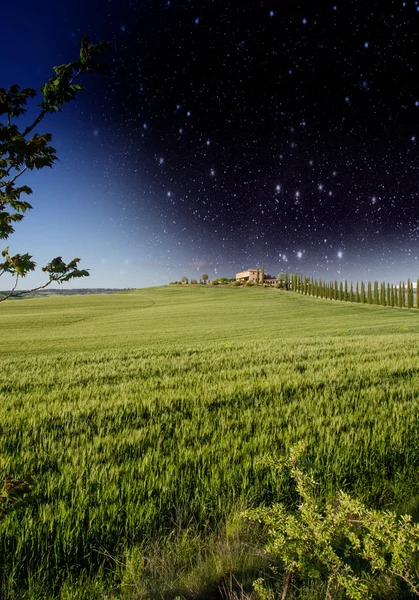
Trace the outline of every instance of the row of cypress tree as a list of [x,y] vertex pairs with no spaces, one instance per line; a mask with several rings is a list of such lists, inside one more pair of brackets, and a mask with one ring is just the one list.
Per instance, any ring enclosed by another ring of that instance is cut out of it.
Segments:
[[415,308],[419,309],[419,294],[415,292],[419,289],[419,278],[416,282],[416,291],[412,282],[409,278],[407,283],[400,281],[398,286],[388,282],[382,282],[376,281],[372,282],[356,281],[355,284],[346,280],[338,282],[337,280],[328,282],[299,274],[287,275],[285,282],[285,287],[298,293],[315,297],[333,300],[368,304],[412,309]]

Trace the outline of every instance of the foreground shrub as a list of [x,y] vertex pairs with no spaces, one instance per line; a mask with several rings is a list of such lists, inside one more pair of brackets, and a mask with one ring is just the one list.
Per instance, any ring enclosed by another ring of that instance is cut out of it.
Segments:
[[[292,579],[303,585],[309,580],[317,580],[325,584],[324,598],[331,599],[333,594],[344,591],[344,597],[354,600],[366,600],[385,597],[386,590],[377,591],[384,586],[389,591],[396,589],[399,580],[412,594],[419,595],[419,581],[417,567],[419,560],[419,526],[407,515],[398,517],[394,512],[369,510],[358,500],[341,491],[334,500],[320,507],[315,497],[315,482],[299,465],[303,447],[297,445],[291,450],[289,459],[283,461],[282,466],[288,468],[291,477],[295,482],[298,499],[291,508],[279,503],[267,508],[259,508],[244,512],[243,517],[263,525],[266,531],[268,541],[265,549],[272,559],[282,561],[285,573],[282,583],[276,580],[276,589],[282,588],[282,600],[288,596]],[[274,597],[262,578],[253,584],[260,597]]]

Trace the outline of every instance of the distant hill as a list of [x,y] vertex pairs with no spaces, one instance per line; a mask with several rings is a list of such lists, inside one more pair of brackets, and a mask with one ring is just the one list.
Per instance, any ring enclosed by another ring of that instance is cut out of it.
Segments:
[[[11,296],[9,300],[33,297],[61,296],[83,295],[90,294],[108,294],[125,292],[134,290],[136,288],[91,288],[69,289],[60,289],[52,288],[30,293],[25,293],[25,291],[16,292],[17,296]],[[8,294],[8,291],[0,291],[0,297]],[[19,295],[23,293],[25,295]]]

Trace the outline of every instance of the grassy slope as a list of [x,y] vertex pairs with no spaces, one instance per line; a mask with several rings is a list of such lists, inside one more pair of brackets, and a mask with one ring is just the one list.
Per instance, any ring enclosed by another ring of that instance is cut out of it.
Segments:
[[123,294],[32,299],[1,305],[0,335],[4,342],[0,350],[1,354],[43,352],[53,353],[74,351],[153,347],[175,343],[192,344],[208,341],[214,342],[276,339],[280,335],[287,343],[296,338],[335,336],[419,333],[418,312],[319,300],[271,290],[238,288],[206,288],[196,287],[151,288]]
[[270,289],[153,288],[119,295],[33,299],[0,305],[1,368],[0,375],[0,471],[19,475],[29,472],[37,477],[37,504],[22,518],[13,514],[0,525],[0,561],[9,581],[24,581],[27,567],[34,573],[39,567],[48,585],[82,566],[95,569],[104,558],[94,550],[105,549],[116,556],[145,537],[194,521],[200,528],[211,527],[237,505],[265,502],[288,495],[287,483],[257,465],[257,459],[268,453],[280,454],[302,437],[310,443],[313,468],[325,494],[338,485],[357,490],[373,503],[412,501],[418,492],[416,474],[419,461],[417,419],[419,387],[418,362],[419,312],[322,301]]

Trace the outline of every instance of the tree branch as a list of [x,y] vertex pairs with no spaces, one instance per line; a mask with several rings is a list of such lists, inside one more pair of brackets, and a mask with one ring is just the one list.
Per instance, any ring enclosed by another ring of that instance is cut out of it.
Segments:
[[25,166],[14,178],[7,182],[6,181],[6,185],[13,185],[13,184],[19,176],[20,177],[28,168],[28,166]]
[[6,300],[7,299],[12,296],[17,286],[19,278],[19,274],[17,274],[15,284],[14,286],[9,293],[5,296],[1,298],[0,297],[0,302],[2,302]]
[[292,572],[290,571],[286,571],[284,579],[283,591],[282,593],[281,600],[286,600],[288,593],[289,586],[292,578]]
[[[52,283],[55,282],[59,282],[68,274],[66,273],[65,273],[59,277],[52,279],[51,279],[45,284],[37,287],[30,290],[23,290],[14,294],[15,299],[17,297],[44,289]],[[13,293],[16,288],[19,276],[18,275],[16,281],[15,285],[9,294],[3,298],[0,298],[0,302],[1,302],[10,297]]]
[[[21,136],[25,137],[41,122],[47,113],[47,111],[44,107],[40,113],[33,123],[26,128]],[[80,68],[73,77],[68,81],[68,85],[72,85],[73,82],[82,74],[82,70]]]
[[24,137],[26,137],[42,120],[47,112],[46,109],[42,109],[42,110],[38,116],[32,124],[25,129],[22,135]]

